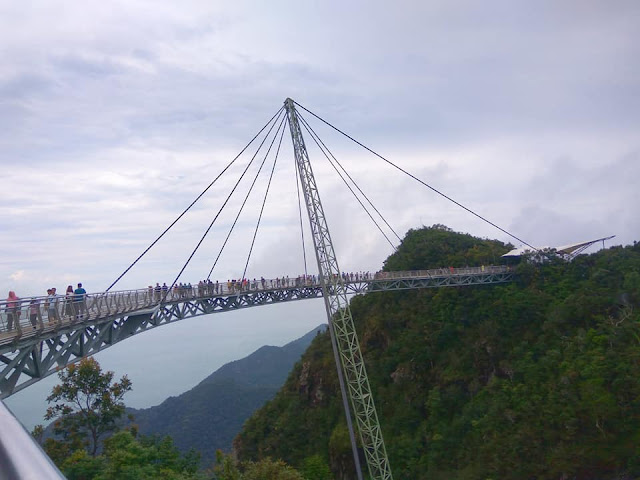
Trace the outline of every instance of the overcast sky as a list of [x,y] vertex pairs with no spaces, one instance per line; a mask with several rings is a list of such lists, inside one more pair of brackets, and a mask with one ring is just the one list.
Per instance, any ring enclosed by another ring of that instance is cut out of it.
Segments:
[[[533,245],[558,245],[616,234],[613,244],[627,244],[640,239],[638,178],[640,173],[640,4],[636,1],[447,2],[441,1],[273,2],[129,1],[0,2],[0,159],[5,177],[0,194],[2,222],[0,241],[5,253],[0,264],[0,292],[29,296],[82,281],[89,292],[104,290],[216,176],[289,97],[445,193]],[[456,230],[519,244],[347,142],[303,112],[314,128],[401,236],[410,228],[441,223]],[[296,275],[303,271],[292,149],[287,131],[247,276]],[[392,250],[307,137],[307,143],[341,267],[345,270],[377,270]],[[115,288],[142,288],[157,281],[172,282],[250,157],[245,155],[194,209]],[[224,280],[242,275],[263,193],[255,193],[212,277]],[[246,190],[240,189],[229,205],[236,209],[223,213],[181,280],[194,282],[207,276]],[[311,302],[317,316],[264,342],[284,344],[316,325],[322,305]],[[283,316],[246,312],[248,321]],[[264,192],[270,160],[256,185]],[[119,358],[135,347],[127,347],[121,344]]]

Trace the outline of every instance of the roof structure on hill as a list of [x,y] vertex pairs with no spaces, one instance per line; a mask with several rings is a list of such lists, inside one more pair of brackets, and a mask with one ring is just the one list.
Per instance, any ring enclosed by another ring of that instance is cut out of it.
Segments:
[[[614,235],[588,241],[553,247],[544,246],[542,247],[537,247],[537,251],[547,252],[552,251],[570,260],[594,244],[602,241],[604,246],[604,241],[614,238],[616,236]],[[501,256],[504,257],[518,257],[524,255],[537,253],[529,247],[522,246],[514,249]]]

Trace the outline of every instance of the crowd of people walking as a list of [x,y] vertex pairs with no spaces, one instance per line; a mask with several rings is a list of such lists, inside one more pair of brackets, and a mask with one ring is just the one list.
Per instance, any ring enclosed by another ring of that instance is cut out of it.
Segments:
[[[83,320],[87,317],[87,292],[79,282],[75,288],[70,284],[63,295],[58,294],[56,287],[48,288],[46,296],[21,299],[14,291],[10,291],[5,302],[0,302],[0,315],[0,332],[6,331],[21,330],[20,319],[28,315],[29,323],[25,325],[35,330],[45,324],[58,324]],[[320,285],[319,276],[314,274],[304,274],[293,277],[285,276],[268,279],[263,277],[250,279],[229,279],[225,282],[207,280],[201,280],[196,284],[180,282],[169,287],[166,283],[151,285],[146,290],[146,302],[151,305],[170,300],[233,294],[252,291]],[[344,282],[356,282],[370,280],[373,276],[368,272],[342,272],[341,277]]]
[[31,297],[24,300],[20,299],[14,291],[10,291],[4,306],[4,310],[6,317],[6,331],[20,329],[20,322],[23,312],[28,316],[30,325],[34,330],[38,328],[39,323],[42,327],[43,316],[47,318],[48,323],[59,323],[63,320],[76,321],[84,319],[86,312],[86,304],[87,292],[79,282],[75,290],[71,284],[67,287],[65,295],[58,295],[56,287],[48,288],[46,297]]
[[[196,284],[186,283],[181,282],[170,287],[165,283],[148,287],[148,297],[156,301],[167,299],[173,300],[177,299],[229,294],[252,291],[307,286],[319,286],[320,282],[318,275],[299,275],[292,278],[285,276],[268,279],[263,277],[250,279],[245,278],[239,279],[229,279],[225,282],[213,281],[209,279],[201,280]],[[345,272],[340,275],[344,282],[356,282],[369,280],[374,277],[369,272]]]
[[[149,285],[147,289],[93,294],[89,296],[80,282],[75,289],[70,284],[63,295],[58,294],[55,287],[47,289],[47,296],[20,299],[13,290],[9,291],[6,301],[0,301],[0,333],[16,330],[20,332],[22,328],[42,329],[46,325],[58,325],[90,319],[89,310],[93,318],[100,316],[100,309],[121,311],[124,303],[133,301],[135,305],[126,307],[131,310],[137,308],[155,308],[163,302],[217,296],[224,296],[253,291],[320,286],[320,278],[316,275],[305,274],[294,277],[285,276],[269,279],[263,277],[250,279],[229,279],[225,282],[207,280],[201,280],[196,284],[182,282],[169,286],[165,283],[161,284]],[[367,282],[373,280],[383,280],[408,276],[445,276],[461,274],[493,272],[509,267],[482,266],[455,269],[452,267],[421,271],[405,272],[344,272],[331,280],[341,279],[345,283]],[[21,318],[27,317],[28,321],[21,325]]]

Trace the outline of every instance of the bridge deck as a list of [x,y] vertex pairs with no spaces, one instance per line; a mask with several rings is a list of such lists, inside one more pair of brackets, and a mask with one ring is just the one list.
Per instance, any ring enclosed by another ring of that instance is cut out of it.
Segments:
[[[195,286],[190,289],[159,291],[151,289],[92,293],[81,299],[59,296],[53,301],[45,297],[24,298],[15,303],[0,301],[0,400],[12,394],[82,357],[96,353],[130,336],[164,324],[195,316],[283,302],[323,297],[320,283],[285,278],[253,282],[243,286],[225,283]],[[349,293],[360,294],[382,291],[500,283],[512,280],[512,273],[509,267],[497,266],[470,267],[401,272],[380,272],[376,275],[352,277],[346,274],[343,280]]]

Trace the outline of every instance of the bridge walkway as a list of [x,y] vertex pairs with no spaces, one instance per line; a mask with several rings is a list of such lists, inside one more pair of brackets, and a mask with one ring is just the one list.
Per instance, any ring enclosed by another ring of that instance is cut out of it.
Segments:
[[[19,304],[4,301],[0,302],[0,397],[1,400],[82,357],[94,354],[126,338],[164,324],[196,316],[270,304],[322,297],[322,287],[311,277],[305,281],[283,278],[252,282],[242,287],[238,284],[219,283],[217,291],[214,284],[166,291],[166,299],[162,300],[163,293],[150,288],[115,292],[90,293],[81,302],[59,295],[56,302],[47,297],[32,297],[19,299]],[[349,294],[365,294],[370,292],[501,283],[511,281],[513,274],[509,266],[483,266],[396,272],[379,272],[374,275],[342,276]]]

